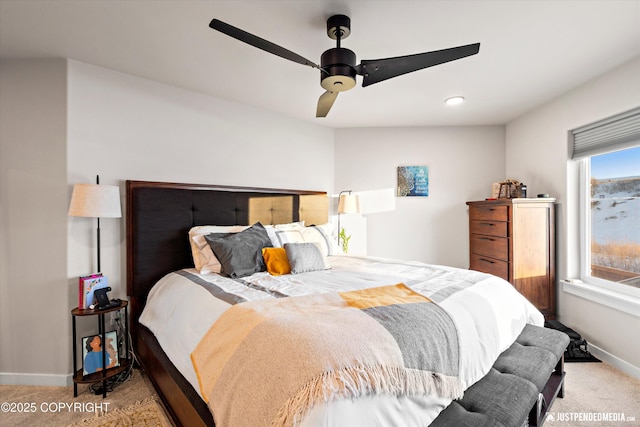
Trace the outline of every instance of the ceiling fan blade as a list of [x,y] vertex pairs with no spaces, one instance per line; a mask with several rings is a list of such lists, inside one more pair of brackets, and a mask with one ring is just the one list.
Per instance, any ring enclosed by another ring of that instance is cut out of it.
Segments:
[[337,97],[339,92],[333,92],[327,91],[321,95],[318,101],[317,107],[316,118],[326,117],[335,101]]
[[210,28],[214,29],[238,40],[288,60],[304,65],[320,69],[318,65],[307,59],[299,55],[280,46],[261,38],[235,27],[217,19],[213,19],[209,24]]
[[411,72],[452,61],[479,53],[480,43],[473,44],[418,54],[375,60],[363,60],[357,68],[357,73],[364,76],[362,85],[363,87]]

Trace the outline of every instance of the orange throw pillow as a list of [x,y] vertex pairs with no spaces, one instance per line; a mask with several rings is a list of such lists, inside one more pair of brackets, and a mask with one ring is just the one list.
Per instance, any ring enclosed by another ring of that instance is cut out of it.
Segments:
[[276,276],[283,275],[291,273],[291,268],[284,248],[262,248],[262,255],[268,272],[272,275]]

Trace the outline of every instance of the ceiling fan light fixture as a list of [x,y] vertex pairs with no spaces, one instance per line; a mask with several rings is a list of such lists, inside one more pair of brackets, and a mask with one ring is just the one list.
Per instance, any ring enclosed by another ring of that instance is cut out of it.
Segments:
[[465,98],[462,96],[456,96],[448,98],[445,100],[445,104],[450,106],[457,105],[461,104],[465,102]]
[[335,75],[326,77],[321,81],[321,85],[325,90],[333,92],[341,92],[346,91],[351,89],[356,86],[356,81],[355,77],[348,76],[342,75]]

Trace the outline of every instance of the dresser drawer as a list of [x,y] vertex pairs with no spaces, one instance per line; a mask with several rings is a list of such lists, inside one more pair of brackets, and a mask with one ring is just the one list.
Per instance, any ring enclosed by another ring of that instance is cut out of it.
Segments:
[[471,254],[470,261],[470,269],[487,273],[492,274],[501,278],[508,281],[508,262],[498,260],[480,255],[475,254]]
[[473,254],[482,255],[501,260],[508,261],[508,239],[503,237],[496,237],[472,234],[470,240],[470,252]]
[[506,237],[508,236],[508,223],[506,222],[494,221],[487,220],[483,221],[470,221],[470,234],[479,234],[495,236]]
[[478,220],[501,221],[507,221],[508,217],[508,207],[503,205],[499,206],[485,205],[478,206],[471,206],[469,212],[471,221]]

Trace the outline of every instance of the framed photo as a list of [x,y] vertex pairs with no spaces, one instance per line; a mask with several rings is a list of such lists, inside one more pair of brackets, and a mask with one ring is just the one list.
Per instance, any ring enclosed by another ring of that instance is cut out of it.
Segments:
[[[103,367],[102,352],[102,338],[100,334],[97,334],[82,338],[83,370],[83,375],[86,375],[101,371]],[[119,366],[118,347],[117,331],[116,330],[105,333],[106,344],[105,361],[107,369]]]
[[492,183],[491,190],[491,198],[497,199],[499,197],[500,193],[500,183],[498,182],[496,183]]
[[397,172],[397,197],[406,197],[413,196],[428,197],[429,193],[429,187],[428,166],[399,166]]

